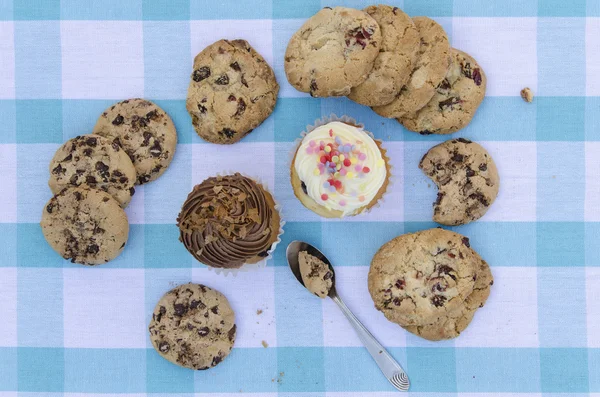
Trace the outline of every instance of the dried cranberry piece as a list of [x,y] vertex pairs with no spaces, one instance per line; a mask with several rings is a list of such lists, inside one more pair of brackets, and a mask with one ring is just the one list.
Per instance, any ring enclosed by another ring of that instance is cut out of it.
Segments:
[[241,98],[239,98],[237,106],[236,114],[235,112],[234,117],[236,116],[240,116],[244,113],[246,109],[246,105],[245,101]]
[[470,247],[470,242],[469,238],[465,237],[463,237],[461,241],[463,242],[461,243],[467,247]]
[[482,76],[479,68],[475,68],[472,73],[472,78],[477,86],[480,86],[482,82]]

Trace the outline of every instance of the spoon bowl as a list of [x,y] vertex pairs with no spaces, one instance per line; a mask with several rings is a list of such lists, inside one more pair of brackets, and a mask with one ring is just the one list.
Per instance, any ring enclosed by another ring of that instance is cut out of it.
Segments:
[[302,286],[306,287],[300,271],[299,254],[304,251],[327,264],[332,274],[332,285],[329,291],[328,295],[337,305],[346,317],[355,330],[357,334],[380,369],[389,382],[399,391],[408,391],[410,384],[408,377],[400,365],[378,341],[349,309],[342,300],[337,293],[335,285],[335,272],[331,263],[323,253],[313,246],[305,242],[299,241],[292,241],[288,246],[286,250],[286,255],[288,263],[292,272]]

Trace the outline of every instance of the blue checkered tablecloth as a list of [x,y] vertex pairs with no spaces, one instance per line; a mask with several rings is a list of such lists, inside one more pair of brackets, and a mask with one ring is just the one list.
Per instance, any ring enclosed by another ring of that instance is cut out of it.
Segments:
[[[472,246],[490,263],[495,279],[490,298],[466,332],[455,340],[433,343],[406,333],[375,310],[368,295],[366,279],[370,259],[380,245],[399,234],[436,226],[430,221],[436,189],[416,166],[427,149],[445,137],[418,135],[404,131],[401,126],[343,98],[314,99],[294,90],[284,78],[283,55],[289,38],[307,18],[323,7],[342,4],[328,0],[199,1],[191,0],[0,0],[0,397],[119,396],[123,397],[228,396],[239,393],[270,397],[396,396],[333,303],[314,298],[301,288],[286,266],[284,251],[289,240],[302,239],[321,247],[337,266],[338,290],[355,312],[410,373],[413,396],[562,396],[600,395],[600,63],[600,0],[391,0],[410,15],[432,16],[445,27],[453,45],[474,55],[488,74],[488,95],[470,126],[454,135],[482,142],[496,160],[502,180],[499,198],[482,220],[454,229],[471,237]],[[130,97],[144,97],[155,101],[173,117],[180,141],[171,168],[157,181],[139,188],[127,211],[131,225],[130,242],[117,260],[93,269],[65,262],[47,246],[38,224],[44,204],[50,197],[47,166],[56,148],[68,138],[90,132],[99,113],[112,102]],[[179,242],[175,218],[189,190],[206,177],[226,170],[241,170],[266,182],[284,208],[286,224],[282,242],[266,270],[226,278],[195,262]],[[289,151],[304,126],[329,113],[353,116],[386,143],[394,168],[395,182],[383,205],[366,216],[326,222],[302,207],[288,184]],[[184,106],[193,55],[219,38],[246,38],[274,67],[282,90],[274,114],[242,142],[228,147],[205,144],[194,132]],[[154,353],[146,333],[153,305],[168,288],[192,280],[217,288],[229,298],[237,315],[238,339],[230,356],[215,369],[194,372],[172,365]],[[532,104],[524,103],[518,92],[527,85],[538,95]],[[370,1],[347,1],[346,6],[365,7]]]

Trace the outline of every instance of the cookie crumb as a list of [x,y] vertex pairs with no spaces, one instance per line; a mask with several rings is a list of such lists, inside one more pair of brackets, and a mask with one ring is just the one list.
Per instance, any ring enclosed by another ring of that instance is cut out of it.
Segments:
[[263,312],[264,311],[260,309],[259,308],[256,312],[257,315],[261,315]]
[[269,345],[268,344],[265,340],[261,340],[263,341],[261,342],[263,347],[266,348],[268,348]]
[[530,88],[528,87],[524,87],[520,92],[521,97],[527,102],[530,103],[533,101],[534,95]]

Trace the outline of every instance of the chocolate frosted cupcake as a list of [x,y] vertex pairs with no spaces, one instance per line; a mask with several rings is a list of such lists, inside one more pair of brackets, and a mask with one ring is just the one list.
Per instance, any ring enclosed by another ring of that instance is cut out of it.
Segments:
[[275,206],[275,202],[271,194],[255,181],[237,173],[232,175],[210,177],[194,187],[184,204],[177,220],[180,231],[180,239],[188,250],[198,261],[215,268],[237,269],[246,264],[255,264],[268,257],[278,239],[280,228],[280,215]]

